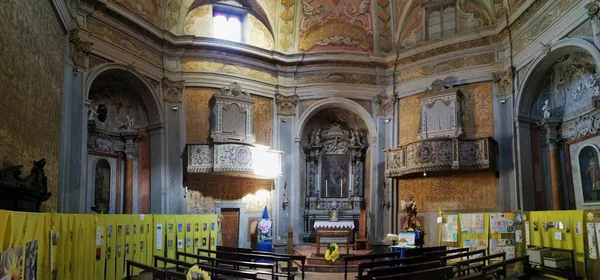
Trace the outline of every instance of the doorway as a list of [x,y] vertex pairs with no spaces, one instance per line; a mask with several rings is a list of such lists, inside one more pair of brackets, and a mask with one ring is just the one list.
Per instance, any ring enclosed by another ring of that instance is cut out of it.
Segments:
[[223,246],[234,247],[238,247],[239,233],[239,228],[240,224],[239,222],[240,212],[240,208],[222,208],[221,211],[222,218],[221,225],[222,238]]

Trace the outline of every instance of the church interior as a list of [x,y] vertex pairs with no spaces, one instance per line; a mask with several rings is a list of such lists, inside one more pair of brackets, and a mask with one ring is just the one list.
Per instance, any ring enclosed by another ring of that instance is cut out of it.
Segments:
[[0,100],[0,279],[349,279],[600,279],[600,0],[2,0],[0,6]]

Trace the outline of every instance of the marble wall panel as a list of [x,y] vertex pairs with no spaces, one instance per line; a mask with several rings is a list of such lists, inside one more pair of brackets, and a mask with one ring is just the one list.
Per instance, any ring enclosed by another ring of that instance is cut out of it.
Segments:
[[418,205],[420,212],[437,212],[439,208],[445,211],[493,211],[496,207],[496,196],[495,177],[493,172],[479,172],[475,173],[465,173],[446,176],[428,177],[400,180],[398,182],[398,201],[407,200],[409,195],[413,195]]
[[12,165],[24,165],[24,173],[28,175],[35,159],[47,158],[45,169],[49,191],[52,195],[49,200],[42,205],[42,212],[57,211],[60,139],[61,135],[61,92],[63,80],[63,63],[66,58],[62,55],[66,38],[54,11],[50,1],[21,0],[19,1],[4,1],[0,6],[0,32],[2,36],[0,43],[0,82],[2,86],[0,90],[0,102],[2,106],[0,113],[0,168]]
[[185,91],[186,105],[186,109],[185,113],[186,119],[186,143],[190,144],[193,143],[201,143],[208,142],[210,135],[210,119],[211,110],[209,104],[211,98],[217,90],[212,88],[202,88],[186,87]]
[[256,138],[256,143],[262,145],[271,146],[272,139],[273,119],[273,100],[269,98],[257,96],[253,96],[255,102],[253,106],[253,112],[254,124],[253,122],[255,136]]

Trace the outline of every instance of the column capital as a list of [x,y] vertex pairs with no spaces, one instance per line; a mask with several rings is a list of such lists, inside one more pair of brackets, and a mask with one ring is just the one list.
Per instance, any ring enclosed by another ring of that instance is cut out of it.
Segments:
[[137,158],[138,154],[138,143],[141,138],[141,135],[134,131],[132,132],[127,132],[121,133],[121,137],[125,143],[123,152],[125,153],[127,159],[133,159]]
[[494,89],[494,94],[498,97],[507,97],[513,94],[513,73],[512,69],[508,69],[503,71],[492,72],[492,78]]

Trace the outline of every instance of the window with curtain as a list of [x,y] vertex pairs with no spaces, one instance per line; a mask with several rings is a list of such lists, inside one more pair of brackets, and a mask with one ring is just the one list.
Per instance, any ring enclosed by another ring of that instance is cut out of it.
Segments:
[[242,20],[240,15],[224,12],[219,11],[215,11],[213,15],[213,33],[215,38],[228,40],[236,42],[242,42]]
[[433,40],[441,38],[441,37],[451,35],[456,33],[456,10],[454,6],[445,6],[443,7],[436,7],[428,9],[427,24],[427,32],[428,40]]

